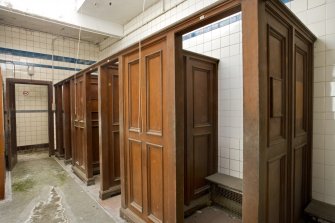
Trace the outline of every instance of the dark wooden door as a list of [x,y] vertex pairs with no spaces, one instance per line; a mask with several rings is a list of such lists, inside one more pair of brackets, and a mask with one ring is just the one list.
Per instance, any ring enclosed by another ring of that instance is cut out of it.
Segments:
[[120,156],[119,113],[119,83],[118,66],[106,66],[100,68],[99,75],[99,112],[100,118],[99,127],[100,129],[99,133],[100,141],[100,174],[101,178],[100,191],[100,198],[104,199],[116,194],[120,193]]
[[87,130],[86,128],[87,134],[87,158],[88,165],[92,165],[93,170],[93,174],[99,174],[100,170],[99,163],[99,123],[98,100],[98,79],[97,75],[90,74],[88,76],[89,84],[85,86],[88,94],[86,94],[87,105],[86,104],[87,114],[86,112],[87,118]]
[[3,93],[3,81],[1,72],[1,68],[0,71],[0,200],[4,199],[5,197],[5,143],[4,124],[4,116],[3,118],[4,112]]
[[268,39],[268,47],[269,51],[268,56],[268,83],[269,87],[268,98],[268,128],[267,133],[268,135],[266,155],[267,165],[267,222],[286,222],[287,215],[287,198],[289,187],[288,180],[289,144],[289,132],[288,122],[289,96],[288,92],[289,88],[288,75],[289,69],[288,65],[289,49],[289,26],[269,16],[268,21],[270,25],[267,31]]
[[76,148],[76,134],[74,122],[76,113],[75,102],[76,102],[74,97],[75,93],[75,81],[74,79],[70,79],[70,116],[71,121],[70,126],[71,130],[71,154],[72,160],[71,164],[74,165],[75,165],[74,156]]
[[17,149],[16,128],[16,118],[15,97],[15,83],[12,82],[7,80],[6,83],[6,97],[7,119],[7,129],[6,129],[8,136],[8,140],[7,161],[8,169],[11,170],[13,169],[17,162]]
[[266,218],[267,222],[299,222],[303,221],[303,211],[310,200],[311,182],[311,142],[312,134],[311,127],[312,107],[311,103],[312,97],[312,77],[311,72],[312,66],[312,43],[305,38],[303,34],[296,29],[292,29],[291,25],[284,19],[280,18],[269,10],[267,17],[267,63],[268,67],[267,72],[267,84],[268,88],[267,97],[267,147],[264,151],[266,159],[265,168],[266,192],[265,201],[267,206],[266,213]]
[[63,140],[64,154],[64,158],[66,163],[69,163],[72,157],[71,138],[71,107],[70,100],[71,96],[70,87],[70,81],[67,81],[63,83],[62,105],[63,111]]
[[81,75],[74,78],[74,94],[70,96],[74,102],[74,119],[73,117],[74,133],[75,147],[74,147],[72,156],[73,158],[73,164],[75,168],[77,168],[84,173],[86,172],[86,163],[84,157],[85,145],[86,139],[84,130],[86,122],[85,113],[86,107],[85,98],[86,94],[85,83],[85,75]]
[[59,158],[63,158],[64,156],[64,150],[63,131],[63,104],[62,99],[63,101],[63,95],[62,84],[60,84],[55,86],[55,97],[56,111],[55,111],[57,127],[56,130],[56,150],[55,155]]
[[292,140],[292,145],[290,150],[291,160],[291,183],[292,212],[292,222],[302,222],[302,218],[304,209],[308,204],[311,198],[309,193],[311,185],[311,140],[312,136],[311,125],[312,100],[312,83],[311,66],[313,58],[311,52],[311,44],[296,29],[293,39],[294,43],[293,48],[293,61],[292,90],[292,117],[291,126],[292,130],[291,134]]
[[186,126],[185,172],[184,192],[185,198],[185,204],[189,205],[191,201],[202,196],[209,192],[209,182],[204,178],[217,172],[217,103],[218,105],[217,97],[218,93],[217,60],[212,58],[190,52],[184,51],[185,75],[185,107]]

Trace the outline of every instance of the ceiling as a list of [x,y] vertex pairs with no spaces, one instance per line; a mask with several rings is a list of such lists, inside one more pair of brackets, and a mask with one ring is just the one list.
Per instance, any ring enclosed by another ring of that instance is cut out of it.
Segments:
[[95,17],[106,20],[112,21],[116,23],[124,25],[128,22],[133,18],[141,13],[143,5],[143,1],[145,1],[145,9],[160,1],[161,0],[85,0],[81,6],[78,10],[78,12]]
[[[58,23],[44,19],[39,18],[25,15],[20,13],[12,12],[6,10],[0,9],[0,24],[7,25],[34,30],[38,31],[66,37],[78,39],[79,35],[79,28],[74,26]],[[108,35],[95,32],[88,30],[82,30],[81,35],[81,40],[87,41],[95,44],[99,43],[105,39],[109,37]]]
[[[145,3],[145,9],[163,0],[81,0],[76,11],[73,11],[73,15],[79,21],[86,21],[88,25],[87,26],[83,25],[81,36],[81,40],[87,41],[96,44],[100,43],[105,39],[110,37],[113,43],[123,36],[121,35],[113,35],[111,31],[113,27],[113,24],[122,27],[128,22],[142,12],[143,3]],[[16,9],[13,5],[0,7],[0,24],[24,28],[66,37],[78,39],[79,35],[79,26],[74,24],[70,21],[57,21],[50,17],[50,18],[37,14],[33,14],[27,9],[25,10],[18,7],[23,5],[16,1]],[[98,21],[101,21],[96,25],[94,24]],[[81,17],[81,15],[86,17]]]

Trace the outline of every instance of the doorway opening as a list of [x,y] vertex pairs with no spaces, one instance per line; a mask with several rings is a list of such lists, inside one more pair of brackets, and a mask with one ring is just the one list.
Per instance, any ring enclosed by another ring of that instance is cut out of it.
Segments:
[[[241,12],[232,12],[230,15],[207,24],[190,30],[177,36],[178,55],[179,65],[183,67],[182,81],[184,88],[184,102],[182,122],[184,126],[183,136],[184,152],[184,210],[185,222],[192,222],[194,217],[199,218],[217,217],[224,220],[231,215],[237,219],[241,217],[242,207],[243,150],[243,88],[242,55],[242,17]],[[228,213],[222,212],[218,217],[210,212],[225,209]],[[201,215],[195,211],[204,208]],[[207,207],[212,201],[214,206]]]
[[18,160],[18,152],[22,151],[46,148],[48,149],[49,156],[54,155],[54,143],[52,101],[53,94],[52,91],[52,82],[29,80],[6,78],[6,102],[7,108],[6,121],[7,119],[6,131],[8,136],[7,157],[6,157],[8,169],[11,170],[13,169]]

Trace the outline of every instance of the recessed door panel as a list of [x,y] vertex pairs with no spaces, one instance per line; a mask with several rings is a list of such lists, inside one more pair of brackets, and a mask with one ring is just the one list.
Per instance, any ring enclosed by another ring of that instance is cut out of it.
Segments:
[[162,69],[162,53],[163,52],[159,51],[152,54],[146,56],[145,60],[146,84],[147,112],[147,116],[146,120],[147,120],[146,130],[148,134],[155,134],[162,135],[162,127],[163,123],[162,116],[162,105],[163,101],[162,94],[162,77],[163,74]]
[[129,140],[129,164],[130,162],[129,171],[129,188],[130,196],[129,201],[132,207],[136,209],[137,211],[142,212],[143,210],[143,192],[142,171],[142,155],[141,142],[139,141],[133,140]]
[[163,147],[157,145],[147,144],[147,151],[148,179],[147,183],[148,191],[148,215],[151,220],[155,222],[162,222],[163,216],[163,200],[161,196],[163,193]]
[[140,106],[139,102],[140,98],[140,93],[139,91],[140,87],[140,83],[139,62],[140,61],[137,60],[129,62],[128,66],[128,70],[129,92],[128,91],[129,98],[129,102],[128,100],[129,106],[129,114],[128,112],[129,120],[128,127],[130,131],[133,131],[138,132],[140,127],[139,126],[139,112]]

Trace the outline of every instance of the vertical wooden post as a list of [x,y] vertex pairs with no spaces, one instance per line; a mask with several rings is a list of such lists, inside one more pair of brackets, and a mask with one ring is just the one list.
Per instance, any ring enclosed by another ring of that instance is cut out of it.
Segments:
[[260,169],[261,165],[260,161],[262,138],[263,133],[261,127],[262,123],[260,105],[261,85],[260,80],[261,66],[261,54],[260,43],[261,39],[260,34],[260,27],[261,15],[260,10],[261,0],[242,0],[242,14],[243,16],[242,23],[243,64],[243,133],[244,148],[243,155],[243,218],[243,222],[261,222],[262,217],[259,208],[264,206],[261,202],[260,183]]
[[5,165],[4,146],[4,131],[3,112],[3,81],[1,71],[0,69],[0,200],[4,199],[5,195]]

